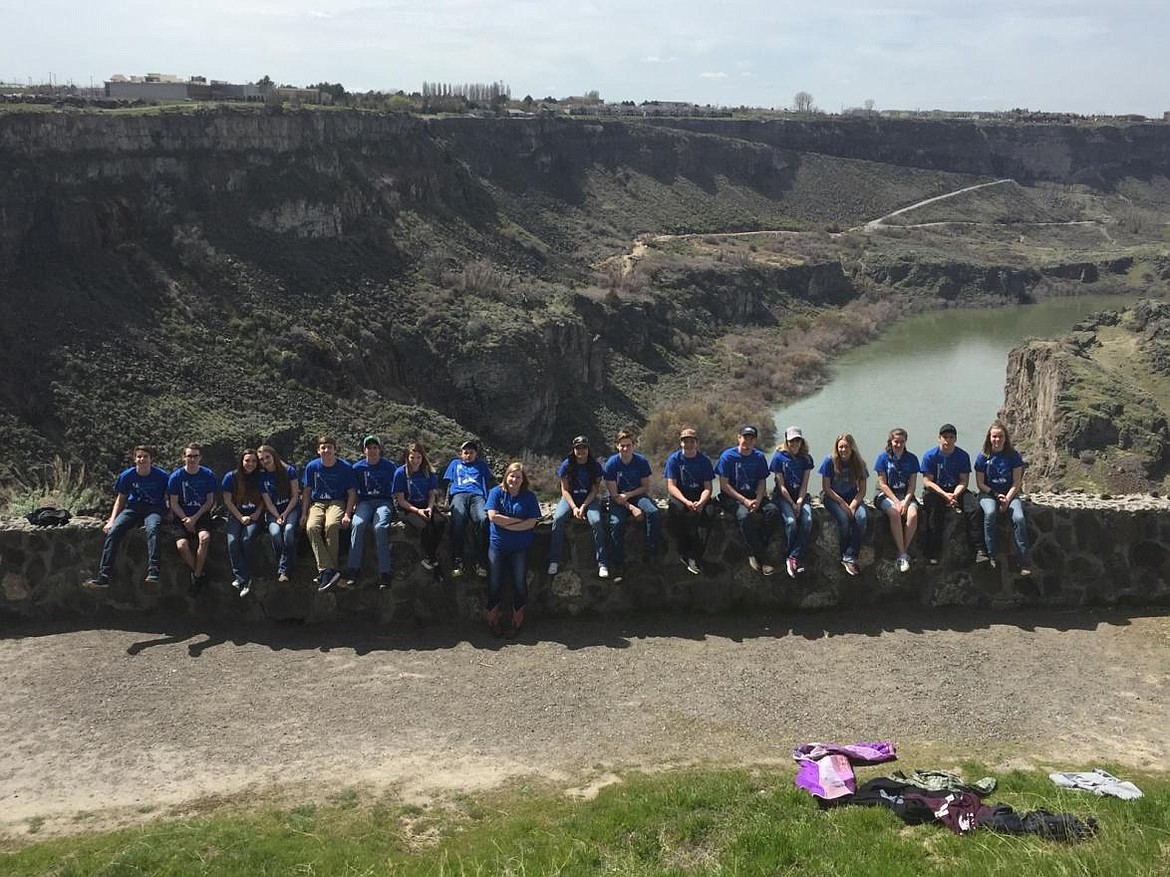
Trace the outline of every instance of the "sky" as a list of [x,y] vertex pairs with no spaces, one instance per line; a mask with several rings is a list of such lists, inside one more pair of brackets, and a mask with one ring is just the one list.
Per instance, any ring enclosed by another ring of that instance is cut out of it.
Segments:
[[798,90],[811,93],[816,106],[833,113],[871,101],[876,109],[1033,110],[1157,116],[1170,108],[1170,15],[1165,0],[832,0],[796,3],[781,0],[612,2],[608,0],[428,0],[422,3],[399,0],[132,0],[0,0],[0,81],[100,83],[114,74],[172,73],[241,82],[268,76],[281,83],[341,82],[348,90],[420,90],[422,82],[506,82],[516,98],[577,95],[596,89],[606,101],[681,100],[728,106],[790,107]]

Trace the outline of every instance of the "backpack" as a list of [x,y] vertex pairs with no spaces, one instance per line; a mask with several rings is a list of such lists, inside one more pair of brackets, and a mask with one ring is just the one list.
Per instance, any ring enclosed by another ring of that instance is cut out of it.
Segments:
[[69,510],[47,506],[42,506],[27,514],[26,519],[35,526],[61,526],[70,522],[71,516]]

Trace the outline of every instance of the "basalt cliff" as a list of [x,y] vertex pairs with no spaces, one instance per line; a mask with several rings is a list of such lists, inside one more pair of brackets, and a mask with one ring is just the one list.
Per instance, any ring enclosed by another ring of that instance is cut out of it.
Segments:
[[[1023,300],[1065,284],[1130,283],[1147,271],[1162,283],[1165,253],[1140,232],[1166,205],[1170,126],[1154,124],[1108,128],[817,121],[795,124],[419,118],[366,112],[221,109],[131,114],[36,112],[0,114],[0,425],[6,437],[0,471],[11,484],[54,455],[83,464],[100,481],[123,464],[128,445],[142,440],[160,445],[168,462],[184,440],[201,440],[211,464],[222,470],[242,446],[271,440],[294,459],[304,459],[317,431],[337,432],[349,451],[370,430],[396,444],[416,435],[446,451],[457,436],[478,435],[500,453],[557,452],[574,433],[608,436],[617,426],[641,423],[656,402],[718,381],[726,370],[712,350],[741,331],[768,329],[781,347],[829,312],[913,297],[919,306]],[[1086,212],[1121,196],[1143,214],[1112,236],[1032,251],[1012,223],[989,219],[985,238],[968,247],[920,228],[864,226],[901,207],[1005,175],[1018,176],[1011,204],[966,203],[967,210],[1035,213],[1036,226],[1080,225]],[[767,244],[734,233],[775,230]]]

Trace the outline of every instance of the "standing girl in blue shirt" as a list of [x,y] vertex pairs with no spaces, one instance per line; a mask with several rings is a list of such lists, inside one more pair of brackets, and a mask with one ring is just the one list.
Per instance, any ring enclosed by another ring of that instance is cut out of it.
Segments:
[[495,635],[500,633],[500,598],[506,569],[511,573],[513,588],[513,605],[512,622],[507,636],[515,636],[522,627],[527,596],[527,580],[528,554],[534,538],[533,530],[541,518],[541,510],[536,496],[529,488],[527,476],[521,462],[512,462],[505,471],[503,482],[489,492],[486,505],[490,528],[489,561],[489,581],[485,617],[489,628]]

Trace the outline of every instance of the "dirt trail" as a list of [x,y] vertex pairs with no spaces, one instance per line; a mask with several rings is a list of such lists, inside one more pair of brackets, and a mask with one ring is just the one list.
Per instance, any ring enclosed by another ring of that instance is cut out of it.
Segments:
[[793,744],[817,740],[894,739],[903,753],[902,767],[942,765],[923,761],[931,752],[999,764],[1088,765],[1104,761],[1151,770],[1170,770],[1170,616],[1083,612],[1018,615],[938,614],[899,607],[875,622],[875,612],[753,618],[639,618],[535,623],[516,644],[492,639],[475,627],[438,629],[244,628],[213,636],[192,630],[88,630],[7,634],[0,650],[0,831],[24,835],[33,819],[45,834],[133,820],[209,796],[263,793],[285,786],[317,792],[363,784],[413,797],[488,787],[515,776],[545,776],[587,794],[623,768],[694,763],[787,762]]

